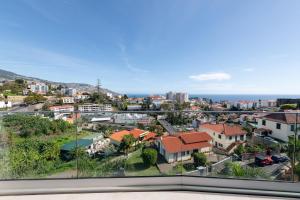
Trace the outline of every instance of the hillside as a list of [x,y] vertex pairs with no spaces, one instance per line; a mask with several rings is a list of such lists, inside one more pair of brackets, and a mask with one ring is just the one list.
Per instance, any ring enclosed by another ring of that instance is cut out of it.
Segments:
[[[50,84],[61,85],[63,86],[77,89],[79,91],[85,91],[92,92],[97,90],[98,89],[94,86],[89,84],[83,83],[71,83],[57,82],[46,80],[45,80],[38,78],[25,76],[21,75],[8,71],[1,69],[0,70],[0,81],[11,80],[19,79],[23,79],[27,81],[35,81],[42,82]],[[108,89],[102,88],[100,88],[100,91],[104,93],[109,92],[113,94],[113,95],[117,95],[120,93],[117,93]]]

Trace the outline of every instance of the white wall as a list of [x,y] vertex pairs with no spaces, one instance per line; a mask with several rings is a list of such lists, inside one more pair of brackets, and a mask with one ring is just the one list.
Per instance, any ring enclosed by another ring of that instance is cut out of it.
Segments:
[[263,119],[259,118],[258,121],[258,128],[264,128],[272,130],[272,134],[270,136],[281,140],[287,142],[288,142],[288,136],[294,135],[294,133],[295,132],[291,131],[291,125],[282,123],[280,123],[281,125],[281,129],[277,129],[276,126],[277,122],[272,121],[268,120],[264,120],[266,121],[266,125],[265,126],[263,125],[262,124]]
[[[244,136],[243,140],[241,140],[241,136],[240,135],[236,136],[232,136],[230,140],[230,137],[228,136],[226,136],[223,134],[218,133],[210,129],[207,129],[200,126],[199,131],[207,132],[213,139],[213,146],[215,146],[215,142],[219,143],[217,144],[221,144],[224,146],[216,146],[225,149],[233,143],[237,141],[246,141],[246,133]],[[219,135],[221,135],[221,139],[220,140]],[[237,137],[237,140],[234,138]]]

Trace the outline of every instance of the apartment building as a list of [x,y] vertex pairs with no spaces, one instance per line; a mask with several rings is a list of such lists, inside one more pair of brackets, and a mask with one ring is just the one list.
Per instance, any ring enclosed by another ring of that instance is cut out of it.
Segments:
[[298,120],[295,113],[290,113],[286,112],[284,113],[272,113],[264,116],[257,119],[258,125],[257,123],[257,128],[261,130],[267,130],[264,132],[268,133],[268,136],[281,140],[285,142],[288,142],[289,138],[289,136],[293,136],[295,133],[296,127],[296,123],[300,123],[300,113],[298,116]]
[[108,112],[112,111],[112,107],[111,104],[83,104],[78,106],[78,110],[81,112]]
[[60,106],[53,106],[49,107],[49,111],[50,110],[54,112],[73,112],[74,110],[74,106],[70,105],[64,105]]
[[184,103],[189,101],[189,97],[188,93],[174,92],[171,91],[166,94],[166,99],[168,100],[177,101],[179,103]]
[[47,93],[49,90],[48,84],[47,86],[45,83],[40,83],[32,82],[32,83],[28,85],[28,90],[32,92],[33,93],[41,94],[43,95],[47,94]]
[[235,146],[233,145],[242,143],[246,141],[246,136],[247,132],[242,129],[242,126],[239,125],[227,124],[224,123],[216,124],[207,123],[205,124],[200,125],[199,130],[202,131],[206,132],[212,137],[213,143],[214,146],[225,150],[230,150],[227,148]]
[[184,161],[189,160],[192,158],[192,154],[196,152],[209,153],[212,151],[212,138],[208,133],[204,132],[185,132],[181,133],[176,134],[178,135],[167,136],[163,136],[156,140],[156,144],[158,148],[160,154],[164,156],[164,157],[168,163],[173,163],[179,161]]

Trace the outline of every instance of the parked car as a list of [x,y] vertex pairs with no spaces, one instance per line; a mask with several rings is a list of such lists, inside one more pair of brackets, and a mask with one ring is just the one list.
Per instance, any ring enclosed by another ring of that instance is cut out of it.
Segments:
[[273,163],[273,161],[270,156],[265,156],[259,155],[255,157],[255,164],[262,167],[269,165],[272,165]]
[[289,159],[287,156],[275,155],[274,155],[270,158],[272,159],[274,163],[282,163],[290,160]]

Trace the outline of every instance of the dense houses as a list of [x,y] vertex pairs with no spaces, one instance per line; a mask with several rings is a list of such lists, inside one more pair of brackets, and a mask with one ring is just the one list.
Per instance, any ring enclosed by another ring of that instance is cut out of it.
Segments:
[[202,131],[206,132],[212,137],[213,145],[218,148],[222,149],[228,152],[229,152],[233,149],[238,145],[245,142],[246,138],[247,132],[243,130],[242,126],[238,125],[222,123],[216,124],[207,123],[200,125],[200,126],[199,130]]
[[285,113],[272,113],[259,118],[258,117],[258,121],[257,125],[258,131],[256,131],[256,134],[268,136],[270,136],[273,138],[275,138],[285,142],[288,142],[289,138],[289,136],[293,136],[295,133],[296,127],[296,123],[300,123],[300,115],[296,115],[295,113],[283,112]]
[[212,137],[208,134],[205,132],[188,132],[186,133],[178,133],[177,135],[167,136],[163,136],[159,138],[156,142],[156,144],[158,148],[159,153],[165,158],[168,163],[173,163],[173,162],[190,160],[192,158],[192,154],[196,152],[209,153],[212,151]]

